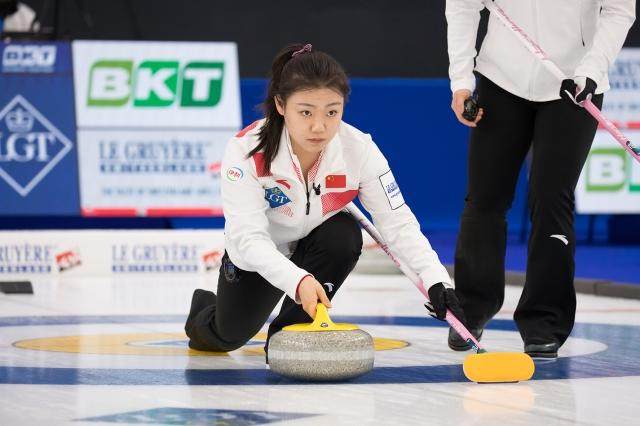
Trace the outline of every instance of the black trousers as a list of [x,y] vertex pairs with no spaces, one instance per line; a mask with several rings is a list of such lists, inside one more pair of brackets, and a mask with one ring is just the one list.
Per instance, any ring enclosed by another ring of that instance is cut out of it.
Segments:
[[[232,265],[225,252],[219,276],[217,295],[212,292],[198,289],[194,293],[190,312],[185,327],[186,333],[190,339],[189,346],[194,349],[208,351],[230,351],[240,348],[256,334],[265,323],[284,293],[272,285],[256,272],[243,271]],[[362,250],[362,235],[358,223],[347,213],[339,213],[318,226],[307,236],[299,241],[296,249],[291,259],[295,264],[311,273],[321,284],[332,283],[332,288],[325,287],[328,298],[332,299],[348,275],[354,268]],[[278,315],[269,326],[266,350],[269,338],[285,326],[297,323],[307,323],[312,321],[309,315],[297,304],[287,296]]]
[[[525,344],[557,342],[563,344],[573,328],[576,306],[574,279],[575,234],[574,229],[574,190],[597,129],[597,122],[585,110],[575,108],[563,100],[544,102],[527,101],[506,91],[481,75],[478,84],[478,102],[486,110],[483,118],[471,132],[468,159],[468,189],[455,252],[455,272],[456,290],[470,327],[483,327],[500,309],[503,303],[505,282],[504,263],[507,231],[506,214],[512,202],[519,172],[528,151],[532,148],[532,161],[530,170],[528,200],[531,221],[525,286],[514,315],[515,320]],[[598,94],[591,100],[601,108],[603,96]]]

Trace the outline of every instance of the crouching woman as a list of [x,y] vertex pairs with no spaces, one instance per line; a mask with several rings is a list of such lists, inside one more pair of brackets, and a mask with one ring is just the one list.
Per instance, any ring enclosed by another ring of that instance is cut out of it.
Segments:
[[330,307],[332,299],[356,264],[362,248],[362,235],[358,223],[342,209],[357,196],[372,216],[374,222],[390,247],[423,279],[438,317],[443,320],[447,306],[461,317],[449,275],[423,234],[415,217],[406,204],[385,158],[369,136],[341,120],[350,88],[344,70],[333,58],[307,45],[289,45],[274,58],[267,96],[264,103],[265,118],[255,122],[237,134],[228,144],[222,163],[222,200],[225,219],[225,247],[217,293],[196,289],[185,328],[191,348],[206,351],[230,351],[241,347],[260,330],[281,298],[286,295],[281,310],[269,326],[266,350],[269,337],[287,325],[308,322],[314,317],[318,301]]

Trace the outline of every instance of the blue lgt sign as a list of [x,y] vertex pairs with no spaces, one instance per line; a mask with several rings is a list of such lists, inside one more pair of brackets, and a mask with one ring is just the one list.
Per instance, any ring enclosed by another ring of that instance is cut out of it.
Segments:
[[72,142],[32,105],[20,95],[16,95],[0,112],[0,177],[23,197],[27,196],[32,189],[41,181],[72,148]]

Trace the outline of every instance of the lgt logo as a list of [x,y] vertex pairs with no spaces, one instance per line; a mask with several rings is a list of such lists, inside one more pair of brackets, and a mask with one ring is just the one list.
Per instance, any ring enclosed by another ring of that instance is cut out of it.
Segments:
[[178,61],[144,61],[136,66],[132,60],[101,60],[94,63],[90,70],[89,82],[88,105],[94,107],[120,107],[132,102],[133,107],[167,107],[175,103],[182,107],[212,107],[219,103],[221,98],[224,62],[189,62],[181,68]]
[[32,105],[21,96],[17,94],[0,112],[0,176],[17,192],[24,197],[41,181],[72,148],[73,143],[52,124]]

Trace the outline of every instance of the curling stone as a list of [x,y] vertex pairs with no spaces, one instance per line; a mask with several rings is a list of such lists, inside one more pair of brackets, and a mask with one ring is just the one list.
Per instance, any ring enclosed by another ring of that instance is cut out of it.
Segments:
[[268,350],[268,358],[270,370],[286,377],[302,380],[313,381],[336,381],[354,378],[364,374],[372,370],[374,362],[374,345],[373,338],[355,325],[349,324],[333,323],[328,315],[327,308],[322,304],[318,304],[316,316],[312,324],[297,324],[285,327],[270,338]]

